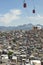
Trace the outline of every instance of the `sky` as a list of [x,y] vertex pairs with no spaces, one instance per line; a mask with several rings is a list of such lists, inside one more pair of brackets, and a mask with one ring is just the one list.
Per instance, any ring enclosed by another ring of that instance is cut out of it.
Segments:
[[[26,4],[27,2],[27,7],[25,9],[23,6],[24,0],[0,0],[0,26],[16,26],[20,25],[27,24],[31,23],[35,25],[38,24],[39,24],[43,25],[43,0],[30,0],[25,0]],[[36,13],[34,14],[33,15],[32,11],[34,8],[35,5],[35,7]],[[34,3],[33,5],[33,1],[34,1]]]

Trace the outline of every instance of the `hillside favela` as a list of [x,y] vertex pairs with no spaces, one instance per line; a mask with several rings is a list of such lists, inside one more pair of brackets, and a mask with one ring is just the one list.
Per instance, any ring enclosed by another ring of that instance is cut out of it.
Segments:
[[43,0],[0,0],[0,65],[43,65]]

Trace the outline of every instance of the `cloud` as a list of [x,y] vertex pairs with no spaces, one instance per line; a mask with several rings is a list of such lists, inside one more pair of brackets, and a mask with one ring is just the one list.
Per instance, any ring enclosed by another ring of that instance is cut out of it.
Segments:
[[8,12],[4,14],[0,14],[0,22],[5,23],[3,24],[8,25],[13,21],[19,19],[20,19],[21,11],[22,10],[17,10],[13,9]]
[[34,20],[43,19],[43,16],[38,15],[36,16],[31,16],[27,18],[29,19],[33,20],[32,19]]
[[31,24],[31,21],[34,25],[34,23],[37,24],[43,24],[43,16],[41,16],[38,14],[35,16],[31,16],[26,18],[30,21]]

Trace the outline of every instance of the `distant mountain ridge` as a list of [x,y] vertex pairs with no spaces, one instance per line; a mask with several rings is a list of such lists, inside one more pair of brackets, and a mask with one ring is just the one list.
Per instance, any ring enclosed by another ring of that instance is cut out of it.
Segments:
[[[4,31],[15,30],[22,30],[20,29],[24,30],[28,30],[32,29],[34,25],[32,24],[23,24],[25,25],[13,26],[6,27],[4,26],[0,26],[0,31]],[[35,26],[41,26],[42,29],[43,27],[43,25],[38,24]]]

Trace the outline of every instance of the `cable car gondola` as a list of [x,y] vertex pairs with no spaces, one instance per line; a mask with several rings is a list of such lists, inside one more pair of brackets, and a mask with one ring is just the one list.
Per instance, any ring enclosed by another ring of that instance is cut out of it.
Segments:
[[33,8],[32,13],[35,13],[35,9],[34,10]]
[[[32,0],[33,4],[33,8],[32,13],[35,14],[36,13],[35,6],[34,0]],[[26,8],[27,6],[27,2],[26,4],[25,0],[23,2],[23,7]]]
[[34,9],[33,8],[32,12],[34,15],[36,13],[35,9],[35,5],[34,0],[31,1],[33,1],[33,5]]
[[24,1],[26,0],[24,0],[23,7],[26,8],[27,6],[26,2]]

